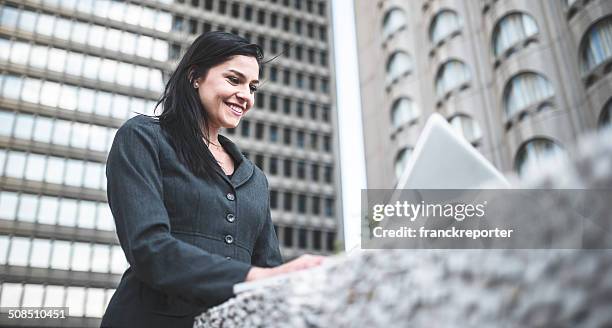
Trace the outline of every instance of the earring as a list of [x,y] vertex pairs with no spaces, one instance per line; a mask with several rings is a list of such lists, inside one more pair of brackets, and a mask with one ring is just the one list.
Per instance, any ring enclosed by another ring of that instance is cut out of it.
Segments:
[[197,82],[195,83],[194,83],[193,87],[197,89],[199,86]]

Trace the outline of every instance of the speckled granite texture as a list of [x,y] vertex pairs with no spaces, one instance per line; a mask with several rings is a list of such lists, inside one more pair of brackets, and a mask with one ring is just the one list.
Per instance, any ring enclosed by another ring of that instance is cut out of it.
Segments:
[[[193,327],[466,327],[612,327],[612,250],[380,250],[359,252],[350,256],[342,255],[330,257],[328,266],[307,274],[296,274],[286,284],[243,293],[197,317]],[[608,129],[605,133],[585,138],[569,151],[570,160],[554,159],[549,161],[543,170],[529,172],[521,180],[515,179],[512,184],[519,188],[573,188],[612,189],[612,130]],[[612,203],[599,210],[612,214]],[[552,198],[549,206],[556,206]],[[599,234],[599,238],[607,238],[605,234]]]

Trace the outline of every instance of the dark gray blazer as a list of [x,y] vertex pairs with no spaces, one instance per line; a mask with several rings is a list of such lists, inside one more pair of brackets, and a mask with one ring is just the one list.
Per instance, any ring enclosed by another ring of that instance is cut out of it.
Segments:
[[262,171],[245,158],[229,139],[219,135],[219,141],[236,162],[235,170],[230,180],[218,166],[211,178],[197,178],[179,161],[167,135],[161,128],[157,119],[139,115],[127,121],[117,132],[108,157],[106,170],[108,200],[115,220],[118,237],[130,266],[123,275],[118,287],[107,308],[102,320],[102,327],[192,327],[194,317],[210,307],[222,303],[233,296],[232,286],[244,280],[251,266],[270,267],[282,264],[278,242],[270,216],[268,182]]

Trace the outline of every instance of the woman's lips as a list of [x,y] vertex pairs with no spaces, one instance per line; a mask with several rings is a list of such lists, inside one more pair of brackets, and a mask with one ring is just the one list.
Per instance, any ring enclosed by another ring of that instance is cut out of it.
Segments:
[[239,117],[242,116],[243,112],[244,112],[242,108],[236,105],[229,103],[225,103],[230,109],[231,112],[235,115]]

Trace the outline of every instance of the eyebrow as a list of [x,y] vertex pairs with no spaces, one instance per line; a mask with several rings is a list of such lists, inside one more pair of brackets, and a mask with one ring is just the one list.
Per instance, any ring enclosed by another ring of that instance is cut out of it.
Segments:
[[[247,80],[246,79],[246,76],[242,73],[241,72],[234,69],[230,69],[228,70],[236,74],[243,79]],[[253,82],[251,83],[259,84],[259,80],[254,80],[250,82]]]

